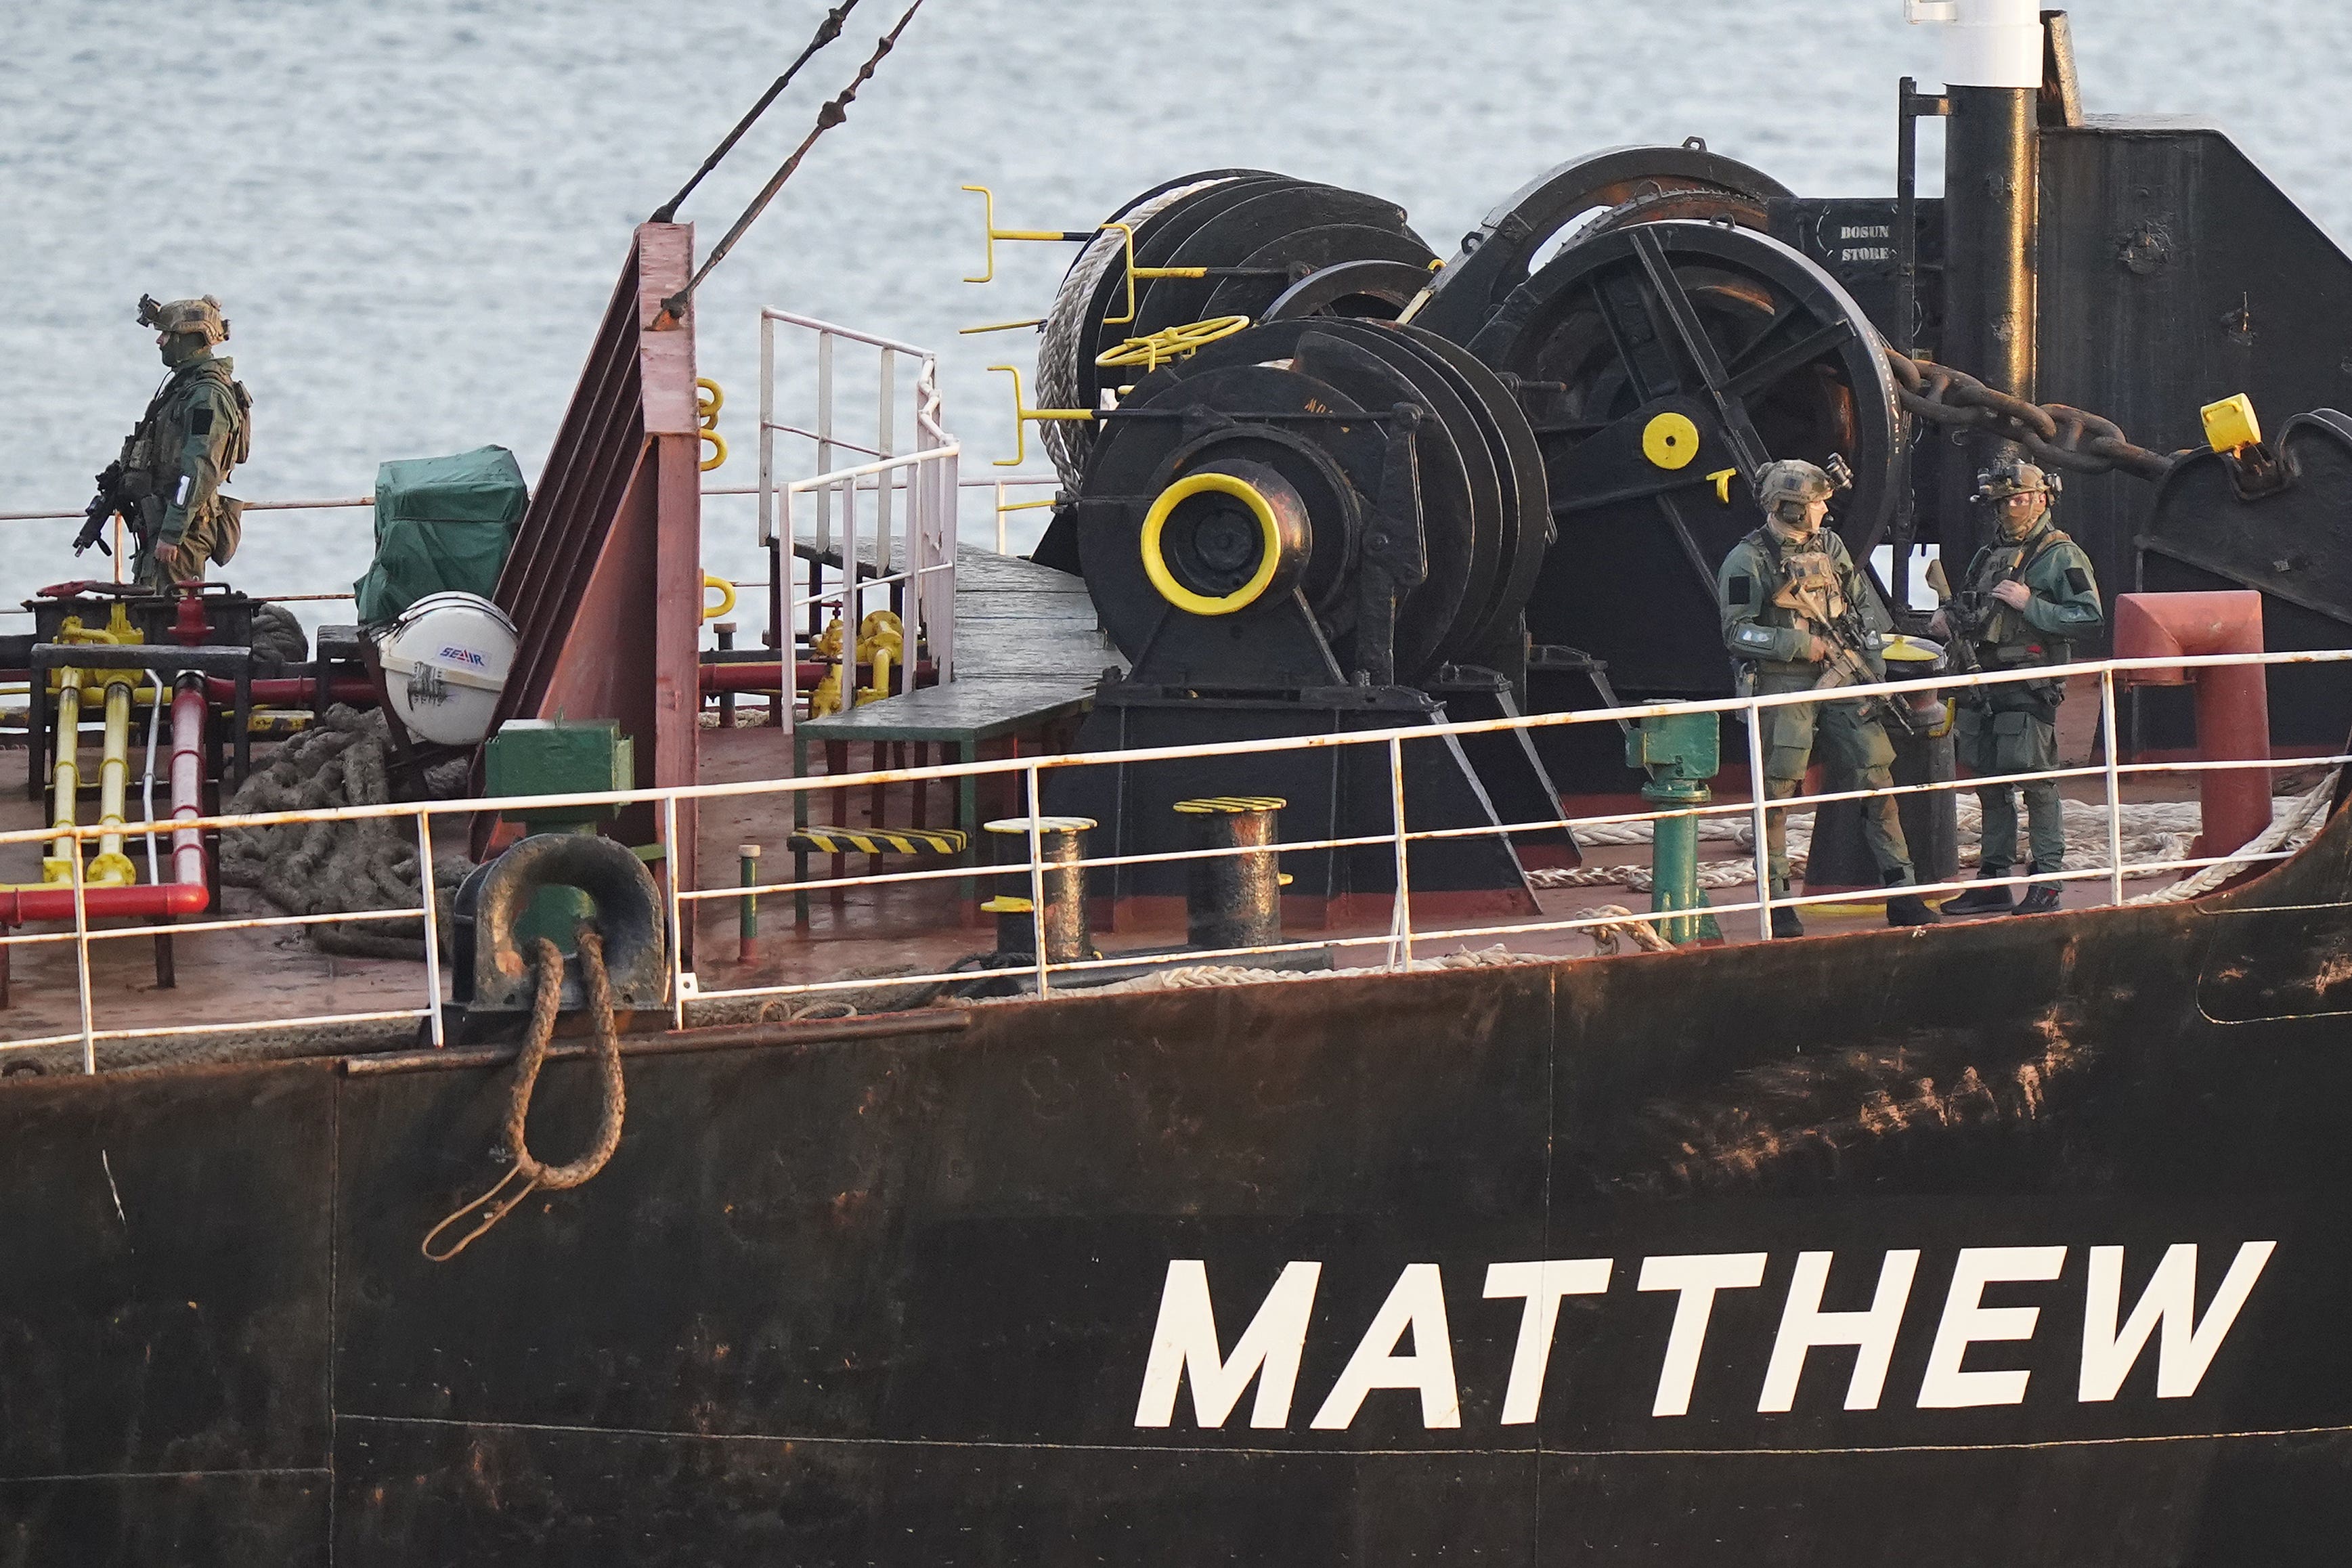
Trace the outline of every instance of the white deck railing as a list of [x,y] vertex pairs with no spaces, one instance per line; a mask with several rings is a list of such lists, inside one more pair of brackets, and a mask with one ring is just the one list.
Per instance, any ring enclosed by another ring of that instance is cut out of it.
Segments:
[[[960,446],[945,430],[935,353],[912,344],[771,308],[761,310],[758,518],[760,544],[770,552],[771,639],[788,666],[802,613],[829,605],[845,622],[844,657],[850,662],[870,591],[902,586],[904,647],[910,663],[926,630],[939,680],[952,679]],[[778,418],[778,328],[806,334],[811,342],[814,411],[808,426]],[[836,388],[837,346],[845,342],[873,352],[876,399],[871,420],[845,432]],[[777,437],[795,437],[814,443],[814,473],[779,483]],[[901,453],[898,361],[912,360],[915,373],[908,402],[914,445]],[[837,549],[841,581],[831,592],[822,589],[823,558]],[[805,539],[816,556],[801,568],[796,547]],[[865,531],[860,529],[860,495],[871,497]],[[780,724],[791,726],[792,703],[778,704]],[[845,453],[872,459],[837,467]],[[809,497],[814,506],[796,511],[793,497]],[[836,499],[840,508],[841,535],[834,534]]]
[[[70,929],[0,936],[0,947],[73,943],[79,985],[79,1025],[74,1031],[0,1041],[0,1053],[79,1044],[85,1070],[95,1070],[98,1042],[202,1037],[384,1021],[421,1020],[434,1044],[442,1044],[443,979],[437,961],[419,964],[417,1005],[293,1018],[261,1016],[244,1022],[131,1026],[103,1016],[90,987],[90,952],[95,943],[163,934],[184,941],[219,931],[300,926],[324,921],[423,921],[430,952],[435,931],[430,829],[433,818],[487,811],[513,816],[560,806],[649,802],[658,806],[665,849],[676,840],[679,801],[774,797],[780,834],[797,793],[1015,774],[1034,825],[1046,773],[1058,769],[1364,746],[1385,749],[1394,808],[1387,833],[1281,843],[1282,853],[1391,845],[1396,880],[1388,931],[1380,933],[1328,935],[1253,947],[1053,962],[1046,957],[1044,898],[1033,898],[1038,993],[1050,994],[1055,978],[1111,966],[1180,964],[1336,948],[1374,948],[1389,967],[1409,965],[1417,942],[1587,930],[1622,922],[1622,914],[1541,916],[1467,925],[1421,924],[1413,915],[1408,849],[1412,842],[1707,816],[1747,816],[1753,833],[1758,897],[1710,906],[1717,918],[1753,914],[1756,940],[1769,942],[1771,908],[1845,901],[1851,893],[1770,898],[1761,799],[1462,828],[1412,829],[1403,815],[1403,748],[1410,742],[1517,729],[1533,730],[1693,713],[1732,714],[1748,720],[1750,778],[1762,776],[1756,716],[1766,708],[1918,690],[1912,682],[1832,690],[1626,707],[1400,729],[1207,745],[1007,759],[967,764],[620,792],[394,805],[210,817],[196,826],[231,829],[290,823],[402,817],[415,823],[424,886],[419,907],[350,914],[221,918],[91,930],[77,885],[77,917]],[[1028,859],[992,866],[961,865],[745,886],[664,889],[670,941],[672,1025],[685,1027],[688,1004],[950,983],[972,977],[957,972],[725,987],[707,986],[684,967],[680,940],[695,906],[785,893],[921,885],[944,879],[1026,874],[1034,885],[1069,864],[1041,859],[1033,826]],[[2103,865],[2056,874],[2063,880],[2105,879],[2108,903],[2122,902],[2121,781],[2139,773],[2299,769],[2352,762],[2349,755],[2253,761],[2125,763],[2111,755],[2103,763],[2008,778],[2103,779],[2108,856]],[[2352,660],[2352,650],[2100,661],[1943,679],[1939,690],[2074,675],[2096,679],[2107,733],[2112,736],[2117,680],[2136,671],[2252,665],[2334,664]],[[1975,789],[2000,779],[1967,778],[1874,791],[1834,791],[1771,803],[1770,810],[1793,810],[1849,799]],[[2261,849],[2231,855],[2132,863],[2132,875],[2278,861],[2291,852]],[[1084,857],[1079,868],[1178,861],[1259,852],[1244,848]],[[0,833],[0,845],[34,844],[63,833],[54,825]],[[169,821],[113,829],[131,836],[193,826]],[[1912,890],[1927,895],[1985,884],[1973,880],[1928,884]],[[85,844],[110,828],[83,823],[70,832]]]

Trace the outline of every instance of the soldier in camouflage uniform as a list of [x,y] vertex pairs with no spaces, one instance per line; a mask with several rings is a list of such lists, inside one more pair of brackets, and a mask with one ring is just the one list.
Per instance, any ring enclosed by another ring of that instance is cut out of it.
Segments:
[[[2056,488],[2035,465],[2007,459],[1979,476],[1978,501],[1993,509],[1997,535],[1971,561],[1962,592],[1938,616],[1936,635],[1967,637],[1987,671],[2071,662],[2077,640],[2097,635],[2105,620],[2090,558],[2049,518],[2050,497]],[[2063,679],[2011,682],[1963,692],[1953,727],[1958,761],[1981,776],[2044,772],[2059,766],[2054,721],[2065,692]],[[1980,879],[2012,877],[2017,847],[2016,784],[2000,784],[1978,791],[1982,811]],[[2062,869],[2065,846],[2061,801],[2054,780],[2022,784],[2029,824],[2032,875],[2046,875]],[[2032,882],[2020,901],[2006,885],[1974,888],[1941,906],[1947,914],[2042,913],[2061,906],[2060,883]]]
[[240,534],[242,503],[220,493],[220,486],[250,451],[250,399],[232,374],[232,361],[212,352],[230,335],[217,300],[209,295],[163,304],[142,296],[139,321],[158,330],[157,344],[170,373],[124,443],[113,488],[138,541],[134,574],[140,584],[161,593],[179,582],[202,581],[207,562],[227,563]]
[[[1717,588],[1723,637],[1741,674],[1742,690],[1767,696],[1883,679],[1882,637],[1892,625],[1838,534],[1823,526],[1833,484],[1821,468],[1790,459],[1769,464],[1756,478],[1756,493],[1768,521],[1736,545],[1719,568]],[[1881,724],[1859,700],[1783,705],[1761,710],[1766,798],[1784,800],[1799,794],[1818,739],[1826,742],[1840,788],[1889,789],[1895,752]],[[1863,801],[1865,841],[1887,887],[1916,886],[1916,879],[1893,797]],[[1790,890],[1784,809],[1768,813],[1767,839],[1771,896],[1785,899]],[[1870,633],[1858,667],[1853,653],[1841,653],[1834,625],[1849,605],[1858,607]],[[1899,895],[1887,901],[1889,925],[1933,924],[1938,915],[1916,895]],[[1774,908],[1770,925],[1775,937],[1803,934],[1794,910]]]

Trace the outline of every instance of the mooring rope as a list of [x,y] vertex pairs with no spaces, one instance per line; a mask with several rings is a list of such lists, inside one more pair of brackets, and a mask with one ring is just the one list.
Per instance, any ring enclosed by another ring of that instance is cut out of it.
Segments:
[[[564,959],[553,942],[542,937],[534,942],[537,984],[530,1021],[520,1053],[503,1131],[504,1145],[514,1162],[488,1192],[449,1214],[427,1234],[419,1249],[436,1263],[448,1262],[505,1217],[537,1188],[559,1191],[580,1187],[600,1172],[618,1147],[626,1109],[625,1088],[601,937],[584,929],[576,939],[601,1074],[603,1108],[596,1136],[584,1154],[569,1163],[551,1166],[534,1157],[527,1143],[527,1122],[538,1077],[546,1058],[560,1008]],[[478,1212],[479,1222],[444,1251],[435,1251],[434,1241],[453,1225]],[[521,1185],[509,1194],[506,1190],[520,1178]]]
[[[303,915],[413,908],[420,904],[422,886],[414,824],[400,818],[369,817],[231,829],[223,836],[218,873],[224,885],[254,889],[287,913]],[[388,744],[383,714],[335,705],[322,720],[278,747],[268,765],[250,773],[226,805],[231,814],[319,809],[342,805],[383,804],[390,801]],[[302,928],[320,951],[350,956],[423,960],[424,921],[417,919],[323,922]],[[472,864],[454,855],[435,863],[436,913],[445,958],[454,929],[451,901]]]

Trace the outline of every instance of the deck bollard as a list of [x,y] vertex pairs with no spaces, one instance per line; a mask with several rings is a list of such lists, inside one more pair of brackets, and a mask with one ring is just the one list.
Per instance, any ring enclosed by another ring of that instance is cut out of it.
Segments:
[[740,869],[740,886],[747,889],[740,897],[738,964],[748,966],[756,962],[758,942],[758,909],[756,893],[747,890],[756,886],[758,879],[758,864],[761,850],[757,843],[740,844],[738,849]]
[[[1048,963],[1077,962],[1096,956],[1085,905],[1084,835],[1097,825],[1088,817],[1042,816],[1036,820],[1045,901],[1042,921]],[[1022,955],[1034,961],[1036,946],[1028,858],[1031,819],[1024,816],[990,820],[984,830],[996,837],[998,865],[1025,868],[1001,876],[998,894],[982,906],[982,911],[996,915],[998,955]]]
[[[1626,737],[1627,763],[1649,774],[1640,792],[1643,799],[1658,807],[1703,805],[1712,799],[1706,782],[1719,771],[1719,721],[1715,713],[1645,717]],[[1661,817],[1654,823],[1652,910],[1658,914],[1704,910],[1706,900],[1697,881],[1697,816],[1687,814]],[[1676,944],[1720,938],[1713,915],[1702,913],[1657,921],[1662,935]]]
[[1187,905],[1188,942],[1194,947],[1217,950],[1273,946],[1281,942],[1280,878],[1277,868],[1278,820],[1285,800],[1278,797],[1219,796],[1180,801],[1172,809],[1195,821],[1197,847],[1220,850],[1250,849],[1250,853],[1216,855],[1190,863]]

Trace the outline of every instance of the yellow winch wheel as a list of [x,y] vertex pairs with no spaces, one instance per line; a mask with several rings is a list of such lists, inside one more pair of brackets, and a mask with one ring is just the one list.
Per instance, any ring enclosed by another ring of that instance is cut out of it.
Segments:
[[[1182,477],[1161,492],[1147,513],[1141,535],[1141,555],[1148,578],[1167,602],[1187,612],[1206,616],[1229,615],[1247,607],[1263,595],[1278,569],[1282,546],[1280,531],[1271,504],[1260,491],[1237,476],[1204,470]],[[1258,522],[1263,539],[1260,563],[1250,580],[1228,595],[1213,597],[1194,592],[1178,581],[1164,557],[1161,542],[1166,523],[1175,509],[1189,498],[1204,493],[1220,493],[1240,500]]]
[[1695,423],[1684,414],[1666,411],[1656,416],[1648,422],[1643,432],[1642,441],[1644,456],[1657,468],[1667,470],[1678,470],[1696,459],[1699,447],[1699,433]]

